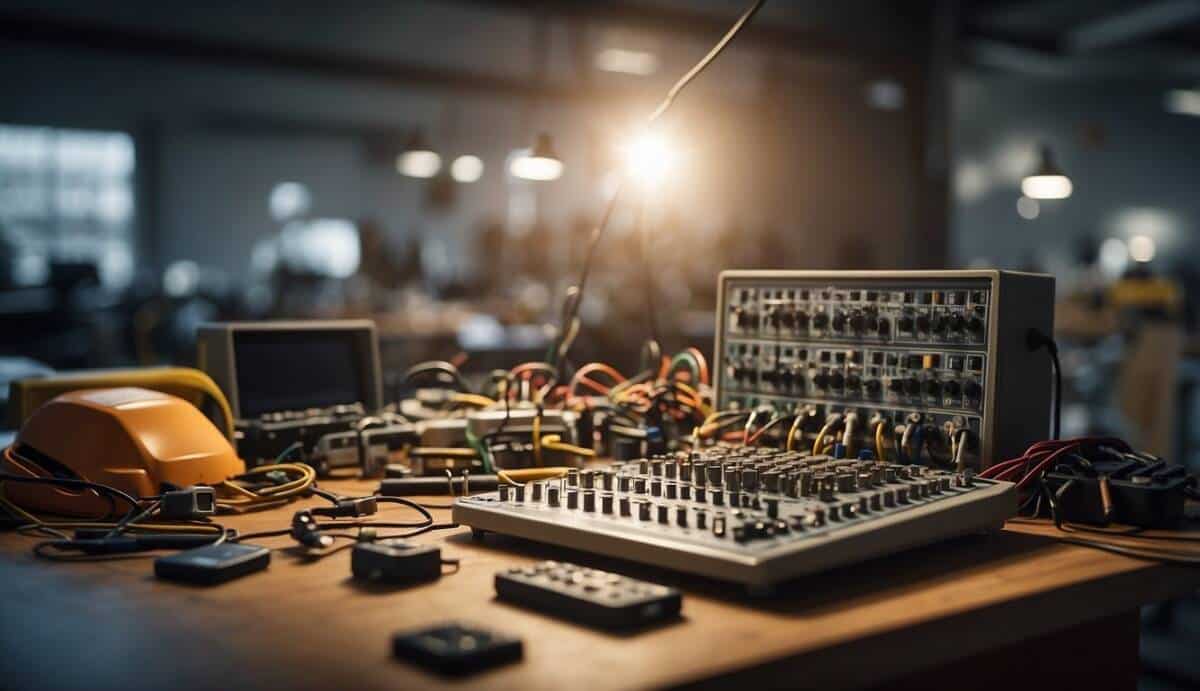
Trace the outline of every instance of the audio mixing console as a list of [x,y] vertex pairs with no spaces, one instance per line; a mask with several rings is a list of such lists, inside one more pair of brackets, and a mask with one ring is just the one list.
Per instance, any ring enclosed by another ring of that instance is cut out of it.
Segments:
[[456,499],[453,508],[453,520],[480,533],[492,531],[760,587],[794,577],[956,536],[1000,527],[1017,509],[1013,484],[974,478],[973,474],[866,460],[847,460],[765,448],[717,446],[694,454],[644,459],[599,470],[572,470],[564,479],[500,487],[498,491]]

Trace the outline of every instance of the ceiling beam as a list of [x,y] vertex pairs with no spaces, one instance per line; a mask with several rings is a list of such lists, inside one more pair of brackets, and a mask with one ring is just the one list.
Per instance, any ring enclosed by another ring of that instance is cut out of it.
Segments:
[[1200,0],[1163,0],[1144,4],[1082,24],[1068,31],[1062,41],[1066,50],[1073,53],[1089,52],[1138,41],[1176,27],[1200,20]]

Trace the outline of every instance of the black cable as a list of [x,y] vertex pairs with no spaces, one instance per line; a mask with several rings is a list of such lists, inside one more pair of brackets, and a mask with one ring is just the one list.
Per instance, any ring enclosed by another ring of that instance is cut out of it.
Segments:
[[318,487],[314,484],[309,489],[312,494],[328,501],[336,506],[336,505],[345,498],[338,495]]
[[433,373],[441,380],[442,375],[448,376],[460,391],[470,392],[470,389],[457,367],[451,363],[446,361],[435,360],[418,363],[406,370],[402,376],[402,382],[407,385],[413,380],[422,375]]
[[32,484],[47,484],[79,489],[90,489],[103,495],[109,501],[110,507],[109,517],[116,513],[114,498],[120,499],[129,504],[132,511],[140,508],[141,502],[122,490],[106,485],[89,481],[67,478],[56,478],[30,477],[0,472],[0,482],[12,482]]
[[431,522],[434,520],[432,514],[418,503],[402,497],[390,496],[377,496],[375,500],[379,503],[391,503],[406,506],[415,510],[423,516],[427,522]]
[[1054,378],[1053,395],[1053,417],[1051,438],[1059,441],[1061,432],[1061,417],[1063,388],[1062,383],[1062,371],[1057,344],[1053,338],[1037,329],[1030,329],[1027,333],[1027,347],[1031,350],[1036,350],[1042,348],[1046,349],[1051,360],[1051,366]]
[[[570,334],[578,329],[577,321],[579,310],[596,249],[618,201],[623,184],[619,181],[605,207],[599,223],[593,229],[584,259],[579,281],[567,291],[559,333],[549,355],[549,362],[558,368],[570,348],[573,338]],[[663,100],[647,119],[647,124],[653,124],[668,110],[682,91],[702,72],[712,63],[762,7],[766,0],[755,0],[711,50],[673,85]]]

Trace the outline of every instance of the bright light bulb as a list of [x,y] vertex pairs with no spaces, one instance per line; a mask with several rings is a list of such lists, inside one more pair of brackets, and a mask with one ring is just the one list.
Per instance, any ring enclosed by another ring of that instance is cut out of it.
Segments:
[[643,132],[624,148],[625,165],[628,175],[644,184],[655,185],[662,183],[675,167],[677,157],[675,151],[667,139],[659,133]]
[[484,171],[484,162],[479,157],[472,155],[465,155],[457,157],[452,163],[450,170],[452,178],[456,181],[462,183],[472,183],[480,179]]
[[531,156],[525,151],[513,157],[509,167],[510,173],[517,178],[534,181],[550,181],[557,180],[563,173],[563,162],[556,158],[537,156]]
[[1164,99],[1164,107],[1169,112],[1183,115],[1200,116],[1200,90],[1190,89],[1175,89],[1167,92]]
[[659,58],[653,53],[642,51],[610,48],[601,51],[595,55],[594,62],[595,67],[603,71],[628,74],[639,76],[648,76],[657,71],[659,66]]
[[1022,191],[1025,196],[1032,199],[1062,199],[1072,196],[1073,186],[1070,179],[1064,175],[1032,175],[1024,178],[1021,184]]
[[1145,235],[1136,235],[1130,238],[1128,245],[1129,256],[1135,261],[1141,263],[1147,263],[1153,260],[1156,254],[1156,244],[1152,237]]
[[405,151],[398,156],[396,164],[397,170],[403,175],[416,178],[432,178],[439,172],[441,165],[441,158],[435,151],[418,149]]
[[1099,265],[1104,274],[1111,278],[1116,278],[1123,274],[1129,262],[1129,251],[1124,241],[1115,237],[1110,237],[1101,244],[1099,252]]

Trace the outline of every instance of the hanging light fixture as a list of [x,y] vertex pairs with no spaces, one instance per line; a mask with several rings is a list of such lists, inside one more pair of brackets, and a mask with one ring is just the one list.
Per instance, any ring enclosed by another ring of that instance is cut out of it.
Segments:
[[554,148],[551,136],[543,132],[538,135],[532,148],[518,153],[512,160],[509,167],[510,173],[517,178],[534,181],[552,181],[561,177],[564,167]]
[[1024,196],[1033,199],[1063,199],[1071,196],[1073,189],[1072,181],[1055,162],[1051,149],[1043,144],[1040,151],[1040,161],[1036,170],[1021,181],[1021,189]]
[[418,178],[431,178],[437,175],[441,167],[441,156],[430,147],[419,129],[416,129],[409,137],[403,150],[396,159],[396,167],[398,172],[404,176]]

